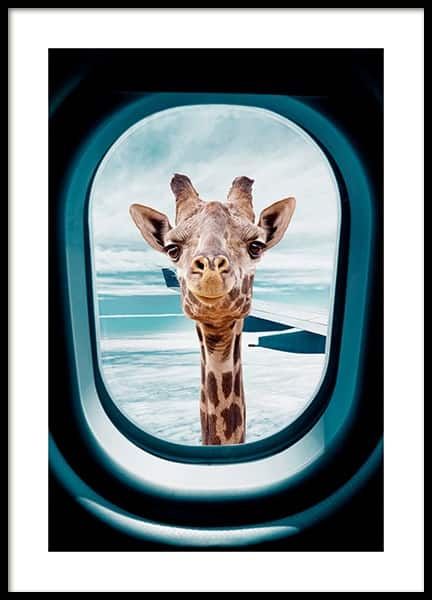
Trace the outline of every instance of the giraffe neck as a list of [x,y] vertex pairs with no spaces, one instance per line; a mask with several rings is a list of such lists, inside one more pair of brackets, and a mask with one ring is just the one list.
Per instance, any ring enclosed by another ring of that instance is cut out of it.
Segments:
[[202,443],[206,445],[235,444],[244,442],[245,436],[245,406],[242,375],[241,352],[241,334],[243,326],[243,319],[239,319],[219,324],[220,325],[201,323],[197,324],[197,331],[201,346],[201,397],[200,406]]

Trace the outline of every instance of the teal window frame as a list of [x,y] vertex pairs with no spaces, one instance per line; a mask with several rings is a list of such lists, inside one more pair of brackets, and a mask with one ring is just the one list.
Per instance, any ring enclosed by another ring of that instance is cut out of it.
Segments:
[[[90,434],[90,442],[99,450],[105,427],[98,428],[103,412],[126,438],[143,451],[177,463],[209,464],[244,463],[276,455],[306,438],[324,439],[325,448],[340,443],[351,424],[358,400],[365,348],[363,325],[368,317],[369,294],[374,252],[375,226],[373,215],[372,197],[367,175],[352,145],[328,119],[300,99],[284,96],[237,94],[160,93],[143,96],[119,110],[97,128],[81,148],[72,165],[65,185],[60,222],[61,236],[64,241],[64,261],[66,280],[66,299],[71,331],[70,349],[73,360],[77,390],[75,408]],[[89,195],[93,179],[102,158],[116,140],[130,127],[148,115],[173,107],[219,103],[264,108],[285,117],[300,127],[317,142],[331,163],[338,182],[341,200],[341,221],[329,359],[325,376],[313,402],[292,424],[268,438],[238,446],[204,447],[176,444],[156,437],[140,429],[121,412],[111,398],[100,375],[97,347],[88,215]],[[101,452],[108,455],[110,451],[106,445]]]

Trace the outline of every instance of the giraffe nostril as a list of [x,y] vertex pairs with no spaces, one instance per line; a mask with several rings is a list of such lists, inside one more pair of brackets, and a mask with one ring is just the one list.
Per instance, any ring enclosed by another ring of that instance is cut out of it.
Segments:
[[215,269],[220,273],[225,273],[229,271],[230,269],[230,264],[228,260],[225,256],[221,255],[219,255],[214,259]]
[[208,259],[202,256],[199,256],[194,259],[192,263],[192,272],[197,273],[203,273],[207,268],[208,270]]
[[201,255],[194,258],[191,265],[191,269],[192,273],[199,274],[203,275],[207,270],[215,271],[219,274],[226,273],[230,271],[230,264],[228,259],[224,255],[219,255],[213,258],[213,257]]

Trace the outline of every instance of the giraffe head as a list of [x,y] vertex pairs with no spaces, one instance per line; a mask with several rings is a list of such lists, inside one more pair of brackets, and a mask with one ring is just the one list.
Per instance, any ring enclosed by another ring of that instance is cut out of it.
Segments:
[[244,318],[250,311],[253,280],[257,264],[264,253],[280,241],[288,226],[295,208],[295,199],[291,197],[277,201],[262,211],[256,225],[252,201],[252,180],[244,176],[234,179],[225,202],[203,201],[187,176],[176,174],[170,182],[176,201],[175,227],[171,226],[167,216],[152,208],[134,203],[130,208],[131,216],[144,238],[150,246],[168,256],[177,270],[181,286],[183,309],[187,316],[194,320],[210,323]]

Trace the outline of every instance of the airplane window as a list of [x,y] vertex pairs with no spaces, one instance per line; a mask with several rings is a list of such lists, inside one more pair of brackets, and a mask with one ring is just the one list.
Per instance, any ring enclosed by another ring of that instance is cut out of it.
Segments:
[[[89,203],[89,222],[97,347],[101,377],[112,400],[123,415],[146,432],[167,441],[190,445],[252,442],[266,438],[293,423],[313,401],[325,374],[330,348],[330,334],[340,219],[340,199],[336,177],[326,156],[314,140],[296,124],[269,110],[254,107],[210,104],[171,108],[146,117],[128,129],[109,149],[94,176]],[[225,401],[225,426],[222,430],[212,418]]]

